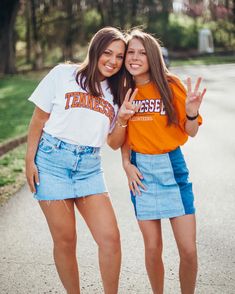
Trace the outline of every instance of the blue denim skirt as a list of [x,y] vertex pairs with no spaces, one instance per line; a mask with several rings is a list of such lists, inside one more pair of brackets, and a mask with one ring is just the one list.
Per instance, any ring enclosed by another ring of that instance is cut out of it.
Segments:
[[175,150],[164,154],[151,155],[138,153],[132,151],[131,157],[131,161],[141,172],[144,178],[142,181],[146,188],[144,191],[140,186],[141,196],[134,196],[131,191],[131,198],[134,205],[135,213],[138,220],[152,220],[166,218],[171,218],[188,214],[195,214],[194,197],[192,189],[192,183],[188,181],[189,173],[180,147]]
[[67,143],[44,132],[41,137],[36,155],[35,160],[39,173],[40,184],[36,188],[35,198],[39,200],[62,200],[72,198],[83,197],[88,195],[104,193],[108,191],[105,183],[104,176],[101,164],[100,148],[85,146],[80,146]]

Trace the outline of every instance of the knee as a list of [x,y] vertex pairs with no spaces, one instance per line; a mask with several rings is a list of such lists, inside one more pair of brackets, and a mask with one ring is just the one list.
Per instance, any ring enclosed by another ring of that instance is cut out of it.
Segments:
[[54,239],[54,248],[60,250],[60,251],[69,252],[74,252],[76,248],[76,233],[67,234],[65,233],[63,234],[61,234],[55,238]]
[[155,261],[159,259],[161,259],[162,255],[162,251],[163,247],[162,243],[160,240],[158,241],[153,244],[145,244],[145,252],[146,258],[150,259],[151,260]]
[[97,243],[100,249],[103,249],[107,251],[119,251],[120,249],[120,234],[118,229],[116,229],[111,231],[103,233],[97,241]]
[[184,263],[189,263],[191,264],[196,262],[197,260],[197,251],[196,246],[192,246],[194,245],[191,246],[182,248],[180,251],[180,255],[181,261],[186,262]]

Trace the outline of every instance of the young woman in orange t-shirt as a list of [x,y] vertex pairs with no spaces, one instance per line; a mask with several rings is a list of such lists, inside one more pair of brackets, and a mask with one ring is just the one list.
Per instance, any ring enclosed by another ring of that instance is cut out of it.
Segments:
[[123,166],[126,172],[137,219],[139,226],[144,238],[146,267],[153,293],[163,293],[164,277],[164,266],[162,260],[162,241],[161,218],[169,218],[178,248],[180,257],[180,267],[179,271],[181,288],[182,293],[194,293],[197,273],[196,226],[195,216],[194,197],[191,184],[188,180],[188,170],[180,148],[187,140],[188,136],[195,137],[202,119],[199,113],[199,108],[206,90],[199,92],[201,77],[197,81],[193,91],[190,78],[187,79],[187,93],[179,79],[171,74],[167,69],[164,63],[159,43],[151,35],[138,30],[133,30],[128,37],[128,47],[126,55],[125,64],[127,71],[127,88],[139,88],[134,103],[140,107],[139,111],[128,121],[128,134],[126,142],[122,148]]

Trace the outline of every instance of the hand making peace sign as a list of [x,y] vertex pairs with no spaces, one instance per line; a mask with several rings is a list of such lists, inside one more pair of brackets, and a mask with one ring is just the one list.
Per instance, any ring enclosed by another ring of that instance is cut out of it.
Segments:
[[139,111],[140,105],[137,106],[133,104],[133,102],[137,94],[138,90],[139,89],[135,89],[131,96],[131,93],[132,89],[129,89],[126,94],[125,98],[119,110],[118,114],[118,118],[123,124],[123,122],[125,123],[137,112]]
[[189,77],[186,82],[187,88],[186,107],[186,113],[188,116],[192,116],[192,117],[198,114],[201,103],[204,96],[206,92],[206,88],[204,88],[202,92],[200,91],[199,90],[200,84],[202,80],[202,78],[200,77],[198,78],[195,86],[194,91],[192,91],[192,87],[191,78]]

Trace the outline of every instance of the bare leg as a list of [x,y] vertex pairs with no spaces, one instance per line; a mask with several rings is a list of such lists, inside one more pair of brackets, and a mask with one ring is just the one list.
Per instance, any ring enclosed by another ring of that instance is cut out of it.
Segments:
[[104,289],[105,294],[116,294],[118,291],[118,286],[120,270],[121,258],[121,252],[120,239],[119,232],[115,216],[110,200],[106,193],[101,195],[92,195],[85,198],[85,202],[83,199],[76,199],[75,202],[79,211],[83,217],[87,224],[99,248],[99,263]]
[[197,260],[196,237],[196,222],[195,215],[184,215],[186,216],[177,217],[170,220],[179,252],[180,257],[180,261],[179,274],[182,294],[193,294],[195,291],[197,271]]
[[74,201],[72,198],[71,200],[55,201],[40,201],[39,203],[42,209],[45,216],[53,239],[54,245],[54,258],[57,270],[60,278],[68,294],[80,294],[79,279],[78,267],[76,257],[76,231],[75,222]]
[[151,285],[154,294],[162,294],[164,286],[164,268],[162,258],[162,242],[161,221],[159,220],[148,220],[144,221],[139,221],[139,226],[143,236],[145,247],[145,262],[148,275]]

